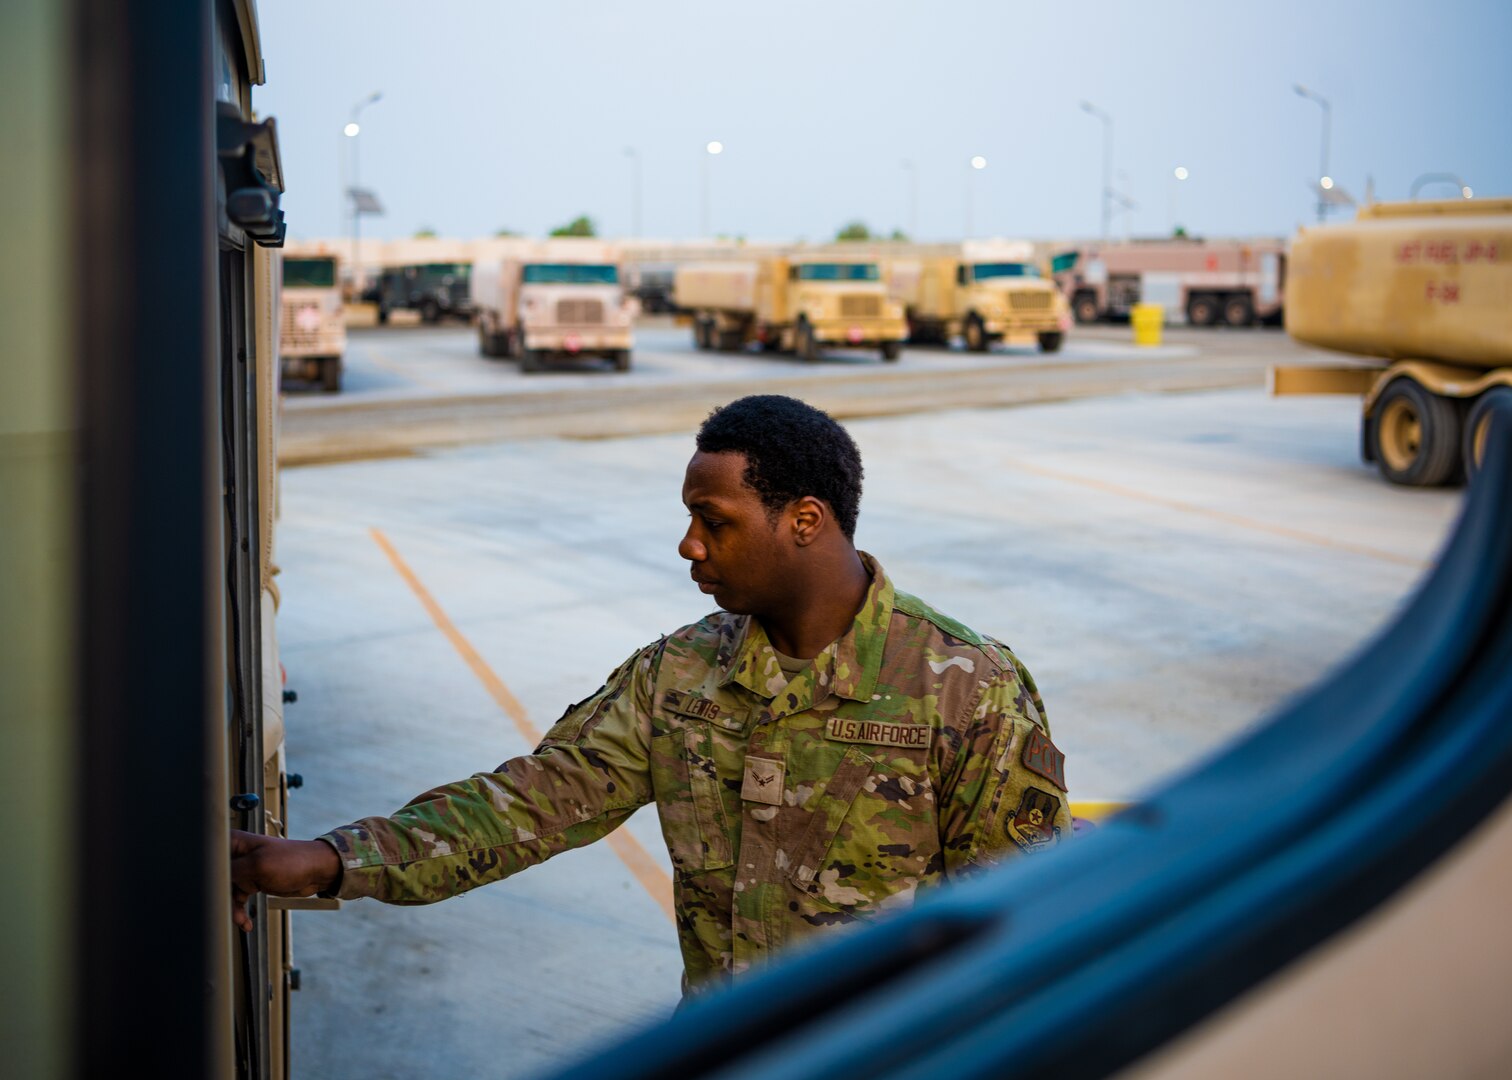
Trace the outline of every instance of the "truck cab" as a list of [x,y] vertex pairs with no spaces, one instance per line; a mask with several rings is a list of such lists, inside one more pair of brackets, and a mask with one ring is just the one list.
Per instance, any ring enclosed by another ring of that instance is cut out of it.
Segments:
[[781,345],[806,359],[814,359],[825,345],[879,349],[884,360],[897,360],[907,330],[902,305],[889,297],[876,261],[855,261],[818,257],[812,260],[794,261],[787,267],[787,319],[782,320]]
[[318,382],[327,393],[340,390],[346,333],[337,258],[333,253],[317,252],[289,252],[282,260],[282,288],[279,341],[282,377]]

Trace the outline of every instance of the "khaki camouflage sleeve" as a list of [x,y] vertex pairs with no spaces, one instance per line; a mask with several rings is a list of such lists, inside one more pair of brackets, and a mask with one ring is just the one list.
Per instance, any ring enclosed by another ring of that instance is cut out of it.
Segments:
[[651,797],[648,760],[651,691],[661,643],[639,651],[616,670],[598,692],[566,711],[533,753],[504,762],[496,770],[428,791],[388,817],[368,817],[319,837],[336,847],[344,873],[335,896],[345,899],[372,897],[393,904],[428,904],[508,876],[566,850],[589,844],[610,832]]
[[984,689],[970,717],[965,721],[963,738],[942,785],[940,823],[946,873],[953,875],[1021,853],[1044,851],[1072,835],[1072,827],[1064,774],[1064,757],[1050,740],[1037,690],[1015,658],[1013,665],[1002,670]]

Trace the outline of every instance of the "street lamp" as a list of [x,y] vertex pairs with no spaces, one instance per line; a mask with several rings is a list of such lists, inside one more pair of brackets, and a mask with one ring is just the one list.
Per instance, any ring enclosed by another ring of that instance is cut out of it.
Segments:
[[1462,178],[1453,173],[1439,172],[1422,174],[1413,183],[1410,190],[1410,199],[1416,200],[1421,189],[1426,185],[1438,183],[1445,183],[1452,184],[1457,187],[1462,197],[1468,199],[1473,198],[1473,191]]
[[1104,242],[1109,238],[1110,222],[1113,195],[1112,184],[1113,122],[1110,115],[1088,101],[1084,100],[1080,102],[1080,109],[1100,120],[1104,127],[1104,150],[1102,196],[1101,235]]
[[1189,179],[1190,174],[1188,169],[1179,165],[1174,168],[1172,175],[1172,181],[1169,185],[1169,207],[1170,229],[1172,236],[1176,235],[1179,224],[1177,210],[1178,195],[1181,183]]
[[352,141],[351,159],[352,163],[352,181],[347,193],[351,203],[351,273],[354,291],[358,281],[358,251],[361,209],[358,196],[361,189],[359,167],[359,144],[357,140],[361,130],[359,120],[363,110],[381,99],[381,91],[375,91],[354,105],[351,111],[351,119],[343,128],[344,135]]
[[987,166],[987,159],[980,155],[975,155],[969,159],[969,170],[966,174],[965,207],[965,223],[964,238],[969,240],[973,231],[973,182],[972,177],[975,172],[984,170]]
[[710,160],[724,152],[724,144],[716,139],[707,143],[705,148],[706,152],[703,158],[701,199],[701,234],[706,237],[711,236],[710,215]]
[[917,172],[915,162],[910,159],[905,159],[900,164],[908,173],[909,239],[917,241],[918,235],[918,195]]
[[642,177],[640,156],[636,148],[627,146],[624,150],[624,155],[631,159],[632,165],[632,220],[631,237],[639,238],[641,231],[641,185]]
[[1313,101],[1319,105],[1323,113],[1319,176],[1320,195],[1318,205],[1318,222],[1324,222],[1327,203],[1323,193],[1333,188],[1333,182],[1329,172],[1329,156],[1331,117],[1331,107],[1329,101],[1301,84],[1294,84],[1294,93]]

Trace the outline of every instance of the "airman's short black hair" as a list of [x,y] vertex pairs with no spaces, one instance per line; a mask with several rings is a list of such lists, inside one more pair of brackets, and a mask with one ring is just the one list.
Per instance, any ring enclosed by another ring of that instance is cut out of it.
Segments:
[[827,503],[846,538],[853,539],[862,489],[863,468],[858,448],[844,428],[826,413],[797,399],[779,395],[752,395],[715,409],[703,423],[695,440],[698,450],[706,453],[739,452],[747,456],[744,480],[758,495],[772,516],[797,499],[811,495]]

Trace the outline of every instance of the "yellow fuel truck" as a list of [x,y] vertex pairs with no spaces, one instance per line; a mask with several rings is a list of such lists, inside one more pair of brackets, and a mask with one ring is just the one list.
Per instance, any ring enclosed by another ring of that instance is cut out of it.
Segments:
[[905,305],[911,343],[944,343],[959,335],[969,351],[986,352],[995,341],[1015,345],[1036,345],[1044,352],[1058,352],[1071,321],[1069,306],[1057,286],[1044,278],[1033,260],[1033,246],[1026,242],[1000,241],[970,241],[945,254],[926,253],[891,260],[888,272],[889,292]]
[[825,346],[878,349],[883,360],[896,362],[908,332],[902,305],[887,295],[877,261],[863,256],[810,252],[779,257],[684,264],[674,272],[675,305],[692,313],[695,346],[704,350],[737,351],[752,341],[767,349],[791,351],[807,361],[818,361]]
[[1271,370],[1272,393],[1363,392],[1362,454],[1392,483],[1432,487],[1474,474],[1483,451],[1492,400],[1512,397],[1512,198],[1378,204],[1363,207],[1352,223],[1303,229],[1292,244],[1285,293],[1285,320],[1288,333],[1301,342],[1368,358],[1373,364],[1332,367],[1281,367]]

